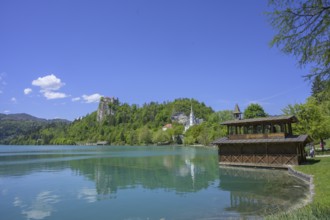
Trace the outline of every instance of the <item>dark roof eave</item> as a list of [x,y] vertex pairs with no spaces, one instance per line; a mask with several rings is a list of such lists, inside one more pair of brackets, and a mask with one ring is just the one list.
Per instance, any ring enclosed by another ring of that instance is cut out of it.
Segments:
[[289,122],[293,123],[298,122],[298,120],[295,116],[291,115],[287,116],[277,116],[269,117],[257,118],[249,119],[235,120],[227,121],[219,124],[224,125],[234,125],[253,124],[260,124],[273,122]]
[[218,139],[212,142],[212,144],[216,145],[227,144],[252,144],[271,143],[309,143],[312,141],[310,137],[307,135],[300,135],[296,137],[283,138],[279,138],[259,139],[246,139],[230,140],[226,137]]

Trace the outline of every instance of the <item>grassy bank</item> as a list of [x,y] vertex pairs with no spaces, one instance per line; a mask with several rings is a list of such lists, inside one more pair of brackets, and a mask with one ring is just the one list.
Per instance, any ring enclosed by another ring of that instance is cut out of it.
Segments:
[[292,219],[296,220],[309,219],[309,220],[316,219],[330,219],[330,157],[326,157],[320,158],[317,157],[312,159],[308,160],[308,164],[294,167],[294,169],[307,174],[314,176],[315,194],[312,203],[302,208],[286,213],[282,213],[277,215],[269,216],[265,219]]

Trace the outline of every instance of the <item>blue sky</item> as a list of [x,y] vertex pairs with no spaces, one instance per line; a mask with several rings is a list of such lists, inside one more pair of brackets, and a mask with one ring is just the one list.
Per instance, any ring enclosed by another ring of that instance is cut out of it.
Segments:
[[215,111],[233,109],[237,102],[243,111],[252,102],[261,104],[268,114],[281,114],[281,109],[290,104],[303,102],[310,94],[310,83],[301,78],[308,73],[308,69],[300,69],[295,59],[280,52],[278,48],[270,48],[269,44],[275,32],[271,27],[264,12],[269,11],[267,1],[251,0],[222,1],[218,0],[116,0],[97,1],[73,0],[1,0],[0,5],[0,113],[26,113],[47,119],[58,118],[73,119],[88,114],[97,109],[99,96],[116,96],[122,102],[141,105],[153,101],[171,101],[177,98],[194,98],[212,107]]

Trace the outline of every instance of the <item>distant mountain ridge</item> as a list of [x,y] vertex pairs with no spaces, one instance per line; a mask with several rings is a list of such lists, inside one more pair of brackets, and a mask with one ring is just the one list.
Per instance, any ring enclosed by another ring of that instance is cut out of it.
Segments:
[[27,121],[40,122],[51,123],[56,122],[71,123],[71,121],[64,119],[45,119],[36,117],[25,113],[9,114],[4,114],[0,113],[0,121],[8,120],[15,121]]

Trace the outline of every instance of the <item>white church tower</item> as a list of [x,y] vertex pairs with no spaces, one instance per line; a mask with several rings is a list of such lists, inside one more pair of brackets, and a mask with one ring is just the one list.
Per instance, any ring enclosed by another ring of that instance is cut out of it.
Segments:
[[189,123],[189,127],[193,126],[194,124],[195,126],[195,119],[192,106],[191,104],[191,109],[190,116],[189,120],[190,118]]
[[188,122],[185,126],[185,131],[189,130],[188,129],[196,124],[196,120],[194,115],[192,105],[191,106],[191,110],[189,118],[189,124]]

